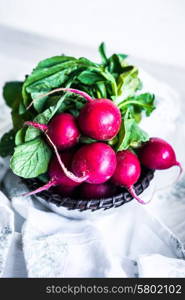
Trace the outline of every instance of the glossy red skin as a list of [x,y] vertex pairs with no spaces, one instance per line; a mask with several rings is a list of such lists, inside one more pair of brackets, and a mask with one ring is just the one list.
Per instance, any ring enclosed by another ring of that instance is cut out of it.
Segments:
[[80,132],[77,126],[76,120],[75,119],[71,114],[67,113],[62,113],[53,117],[51,121],[48,125],[48,132],[47,132],[52,141],[59,150],[63,150],[71,147],[75,145],[78,141],[80,136]]
[[152,169],[156,169],[160,170],[167,169],[173,166],[177,163],[176,160],[176,156],[174,151],[172,147],[167,142],[160,138],[157,138],[153,137],[147,142],[142,146],[138,153],[141,163],[146,167]]
[[136,155],[132,152],[128,150],[123,150],[125,151],[119,151],[117,154],[117,166],[115,171],[111,179],[114,184],[128,188],[135,184],[139,178],[141,173],[141,170],[140,163]]
[[97,199],[109,197],[113,196],[116,190],[116,188],[112,185],[110,183],[94,184],[87,183],[83,183],[80,187],[80,194],[83,198],[88,199]]
[[[68,191],[73,188],[79,185],[79,183],[73,181],[65,175],[61,167],[60,166],[58,161],[56,157],[53,157],[49,166],[49,174],[50,178],[56,180],[58,187],[60,184],[60,187],[61,191],[63,187],[65,189]],[[73,151],[67,151],[69,152],[64,152],[60,154],[61,159],[64,164],[67,168],[69,170],[71,170],[71,166],[72,160],[74,153]]]
[[115,136],[116,136],[120,128],[121,124],[121,115],[120,111],[117,107],[111,100],[105,99],[96,99],[86,104],[81,111],[79,116],[78,119],[79,126],[84,135],[85,135],[97,140],[107,140],[111,139]]
[[78,176],[89,175],[89,177],[86,181],[86,182],[94,184],[98,184],[106,182],[113,174],[115,170],[116,166],[116,155],[114,151],[109,145],[105,144],[106,143],[96,142],[98,143],[94,143],[83,146],[75,153],[72,164],[72,170],[74,174]]

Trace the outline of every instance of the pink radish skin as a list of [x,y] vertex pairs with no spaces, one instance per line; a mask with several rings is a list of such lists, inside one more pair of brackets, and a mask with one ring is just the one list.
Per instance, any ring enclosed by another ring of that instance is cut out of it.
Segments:
[[121,122],[121,115],[120,111],[116,105],[112,101],[108,99],[95,99],[91,98],[88,94],[78,90],[74,89],[67,88],[63,88],[63,91],[71,92],[74,93],[79,94],[87,100],[88,102],[82,109],[78,118],[79,126],[84,135],[85,135],[97,140],[109,140],[115,137],[120,130]]
[[[67,177],[61,168],[56,157],[54,157],[51,162],[49,166],[49,175],[52,180],[56,180],[57,182],[57,184],[59,184],[63,186],[71,187],[75,187],[79,185],[79,183],[74,181]],[[65,152],[67,151],[60,153],[60,155],[61,159],[68,170],[71,170],[71,165],[74,154],[74,152],[72,151]]]
[[119,109],[111,100],[107,99],[95,99],[91,98],[88,94],[78,90],[69,88],[62,88],[63,91],[74,93],[78,94],[85,98],[88,102],[82,109],[78,118],[79,126],[84,135],[88,136],[94,139],[103,141],[112,139],[116,136],[120,129],[121,123],[121,113]]
[[[84,177],[80,177],[82,178],[77,177],[71,172],[66,168],[61,158],[57,148],[55,144],[50,137],[48,133],[48,126],[44,124],[40,124],[32,121],[29,121],[25,122],[25,125],[32,126],[44,132],[44,133],[47,138],[50,145],[52,146],[58,160],[60,166],[62,170],[68,178],[75,182],[79,183],[83,182],[88,178]],[[62,137],[63,139],[66,137]]]
[[142,147],[140,148],[138,153],[141,163],[148,168],[156,170],[162,170],[170,168],[174,166],[178,166],[180,169],[180,174],[182,171],[181,163],[177,162],[175,153],[171,145],[162,139],[161,138],[153,137],[148,142],[144,143]]
[[94,99],[93,101],[86,104],[82,109],[78,118],[78,123],[80,128],[84,135],[85,135],[97,140],[109,140],[116,136],[120,128],[121,124],[121,114],[119,110],[111,100],[105,99]]
[[142,204],[146,204],[146,202],[145,202],[136,195],[133,185],[137,182],[140,176],[141,172],[140,162],[135,154],[129,150],[125,150],[123,151],[119,151],[117,154],[117,166],[115,171],[111,179],[114,184],[125,187],[129,192],[138,202]]
[[72,170],[75,175],[78,176],[88,176],[88,177],[85,181],[92,184],[98,184],[106,182],[113,174],[115,170],[116,166],[116,155],[113,149],[108,145],[104,143],[98,142],[96,143],[92,143],[81,147],[75,154],[73,158],[72,166]]
[[108,99],[95,99],[91,98],[88,94],[83,92],[79,90],[68,88],[64,88],[61,90],[65,91],[75,93],[80,95],[85,98],[88,102],[82,109],[78,118],[79,126],[84,135],[85,135],[97,140],[109,140],[115,137],[120,130],[121,122],[121,115],[120,111],[116,105],[112,101]]
[[58,149],[61,150],[72,147],[77,144],[80,136],[80,133],[77,127],[77,125],[75,119],[71,114],[67,113],[62,113],[53,117],[51,121],[48,126],[48,134],[51,139]]
[[[95,99],[91,98],[88,94],[82,91],[76,89],[70,88],[58,88],[38,97],[39,98],[50,95],[56,92],[62,91],[74,93],[78,94],[85,98],[88,102],[83,108],[80,113],[78,120],[79,126],[84,135],[85,135],[97,140],[109,140],[115,137],[120,130],[121,122],[121,115],[120,111],[116,105],[112,101],[108,99]],[[27,108],[29,109],[33,103],[34,99]]]
[[115,186],[114,186],[109,183],[95,184],[83,183],[80,187],[80,194],[82,198],[89,199],[98,199],[103,198],[110,197],[114,195],[116,190]]
[[47,133],[50,138],[55,145],[59,150],[62,150],[73,147],[76,143],[77,145],[80,135],[80,133],[76,123],[75,119],[71,114],[67,113],[60,113],[62,114],[55,115],[52,119],[48,125],[36,123],[37,122],[27,122],[24,124],[33,126],[38,129],[43,131],[47,131]]
[[[47,190],[53,186],[57,186],[62,193],[62,190],[64,194],[72,192],[76,186],[78,186],[80,183],[74,181],[67,177],[61,168],[57,158],[53,157],[50,163],[48,174],[49,172],[50,181],[43,186],[39,188],[34,191],[24,194],[23,196],[28,196],[36,194],[42,191]],[[60,156],[66,167],[69,169],[71,168],[71,164],[72,160],[74,154],[72,150],[68,152],[64,152],[60,154]]]

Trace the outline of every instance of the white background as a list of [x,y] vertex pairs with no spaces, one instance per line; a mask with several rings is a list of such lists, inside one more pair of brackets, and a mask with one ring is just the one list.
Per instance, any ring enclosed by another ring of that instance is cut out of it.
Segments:
[[84,0],[0,0],[0,23],[6,25],[26,31],[38,33],[50,37],[59,39],[65,42],[71,42],[78,45],[96,48],[101,41],[105,41],[110,49],[121,52],[125,52],[146,60],[150,60],[175,66],[185,67],[185,0]]

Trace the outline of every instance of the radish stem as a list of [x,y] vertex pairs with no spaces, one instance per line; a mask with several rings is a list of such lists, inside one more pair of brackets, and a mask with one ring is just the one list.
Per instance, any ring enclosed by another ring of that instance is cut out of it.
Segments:
[[50,180],[50,181],[41,187],[40,187],[37,189],[33,191],[29,192],[26,193],[21,195],[21,196],[25,197],[30,196],[43,191],[46,190],[47,190],[52,187],[56,185],[57,185],[57,181],[55,180]]
[[54,144],[50,138],[45,131],[45,134],[48,140],[52,146],[53,148],[59,163],[63,171],[67,177],[76,182],[81,183],[85,181],[89,176],[88,175],[80,177],[75,176],[75,175],[66,168],[61,159],[58,151],[56,146]]
[[68,88],[59,88],[55,89],[47,93],[41,95],[32,100],[30,103],[26,108],[26,110],[30,110],[29,109],[33,104],[36,99],[40,99],[49,95],[53,94],[57,92],[64,91],[73,93],[78,94],[85,98],[87,101],[92,102],[93,100],[87,93],[76,89]]
[[47,125],[34,122],[30,121],[28,121],[23,124],[26,124],[24,125],[31,126],[44,132],[48,130],[48,126]]
[[60,157],[60,155],[57,148],[47,133],[48,126],[44,124],[40,124],[35,122],[26,121],[28,122],[25,122],[26,125],[35,127],[35,128],[39,129],[44,132],[44,133],[50,144],[52,146],[55,153],[58,161],[63,171],[67,177],[71,179],[71,180],[75,182],[80,183],[84,182],[89,176],[88,175],[80,177],[75,176],[75,175],[66,168]]

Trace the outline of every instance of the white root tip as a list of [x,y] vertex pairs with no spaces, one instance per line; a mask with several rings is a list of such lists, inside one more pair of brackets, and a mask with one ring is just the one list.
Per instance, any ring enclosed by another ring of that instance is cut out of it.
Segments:
[[136,194],[133,186],[130,186],[128,189],[129,192],[133,197],[135,199],[141,204],[143,205],[148,204],[151,200],[150,198],[150,200],[146,202],[141,199],[141,198],[136,195],[138,194]]

